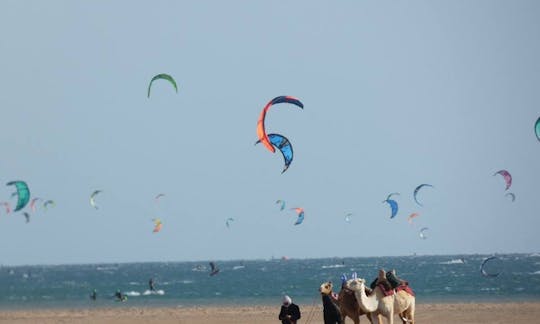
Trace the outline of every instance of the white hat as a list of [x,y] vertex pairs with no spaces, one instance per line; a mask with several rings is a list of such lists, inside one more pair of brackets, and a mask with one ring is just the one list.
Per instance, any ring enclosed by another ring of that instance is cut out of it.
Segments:
[[292,304],[292,299],[287,295],[286,294],[283,298],[283,304],[288,305]]

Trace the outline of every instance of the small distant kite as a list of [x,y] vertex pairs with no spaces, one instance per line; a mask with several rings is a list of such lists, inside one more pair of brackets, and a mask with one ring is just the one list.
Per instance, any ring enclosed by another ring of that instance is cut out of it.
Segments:
[[301,225],[304,220],[304,209],[302,208],[296,207],[298,208],[291,208],[291,210],[295,210],[297,214],[298,217],[294,225]]
[[41,198],[33,198],[30,202],[30,207],[33,213],[34,212],[36,211],[35,203],[39,200],[41,200]]
[[178,90],[176,82],[173,77],[167,74],[159,74],[155,76],[151,79],[151,80],[148,87],[148,92],[147,96],[148,98],[150,97],[151,89],[153,82],[159,79],[168,80],[174,87],[177,94]]
[[397,215],[398,211],[398,205],[396,201],[391,199],[387,199],[383,201],[383,203],[387,203],[390,206],[391,210],[391,214],[390,219],[394,218]]
[[1,202],[0,204],[2,204],[5,208],[6,214],[9,214],[11,211],[10,204],[7,202]]
[[512,177],[510,173],[506,170],[499,170],[493,174],[493,176],[500,175],[502,176],[506,184],[506,186],[505,190],[507,190],[511,187],[512,183]]
[[426,237],[425,232],[426,231],[430,228],[424,227],[420,229],[419,235],[421,239],[427,239],[427,235]]
[[280,211],[283,211],[285,207],[285,203],[286,204],[284,200],[278,200],[277,199],[276,204],[279,204],[280,206]]
[[43,203],[43,207],[46,211],[48,209],[48,205],[49,206],[55,207],[56,205],[54,201],[52,200],[48,200]]
[[411,225],[412,223],[413,218],[420,216],[420,214],[415,212],[415,213],[410,214],[407,219],[407,220]]
[[538,140],[540,141],[540,117],[536,120],[535,125],[535,133]]
[[30,221],[30,214],[26,212],[23,213],[26,220],[26,223],[29,223]]
[[507,194],[506,192],[505,197],[510,197],[512,202],[514,202],[516,198],[515,194],[510,192],[508,193]]
[[154,221],[154,226],[153,233],[155,233],[159,232],[162,228],[162,223],[160,219],[158,218],[152,219],[153,223]]
[[158,203],[160,199],[161,198],[165,196],[165,194],[163,193],[158,193],[160,194],[156,195],[154,199],[156,203]]
[[8,186],[13,185],[15,186],[17,191],[16,191],[18,198],[17,204],[15,209],[14,212],[16,212],[24,208],[28,203],[30,199],[30,192],[26,182],[22,181],[12,181],[5,184]]
[[289,96],[278,96],[267,103],[261,112],[257,124],[257,133],[259,140],[270,152],[274,153],[275,149],[272,145],[271,141],[266,133],[265,126],[265,119],[267,111],[275,104],[284,103],[289,103],[295,105],[303,110],[304,106],[303,103],[299,99]]
[[484,268],[487,262],[491,260],[498,258],[494,256],[493,256],[485,259],[482,263],[480,267],[480,271],[482,275],[482,276],[487,277],[496,277],[501,273],[490,273],[486,272]]
[[433,189],[433,185],[427,184],[422,184],[418,186],[417,186],[414,191],[413,196],[415,201],[419,206],[423,206],[417,199],[417,195],[420,189],[424,187],[432,187]]
[[211,271],[209,275],[212,276],[213,276],[219,273],[220,271],[220,269],[216,266],[214,262],[209,262],[210,268],[211,266]]
[[[268,137],[272,145],[280,150],[284,159],[284,167],[281,173],[284,173],[289,167],[292,162],[294,153],[292,146],[290,142],[286,137],[279,134],[268,134]],[[255,144],[255,145],[261,142],[259,139]]]
[[229,228],[230,228],[230,224],[233,220],[234,222],[234,218],[227,218],[226,223],[226,227]]
[[95,200],[96,195],[97,195],[103,191],[101,190],[96,190],[91,194],[90,199],[90,205],[96,209],[98,209],[98,205],[97,207]]
[[351,221],[351,216],[354,214],[350,213],[348,213],[345,215],[345,219],[344,217],[345,222],[350,223]]

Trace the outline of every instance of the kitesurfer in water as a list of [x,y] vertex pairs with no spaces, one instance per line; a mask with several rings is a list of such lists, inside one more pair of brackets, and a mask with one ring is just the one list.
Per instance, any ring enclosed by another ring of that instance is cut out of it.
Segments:
[[97,293],[96,289],[93,289],[92,294],[90,296],[91,299],[95,301],[97,298]]
[[149,281],[149,290],[153,292],[154,291],[155,291],[154,281],[153,278],[150,278]]
[[125,301],[127,299],[125,295],[118,289],[115,294],[115,296],[118,302],[119,301]]

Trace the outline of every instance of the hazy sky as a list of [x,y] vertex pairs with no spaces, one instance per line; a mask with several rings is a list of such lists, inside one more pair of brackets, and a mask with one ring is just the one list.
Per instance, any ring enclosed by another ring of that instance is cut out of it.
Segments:
[[[46,211],[40,207],[27,225],[21,213],[7,215],[0,208],[0,264],[19,264],[242,259],[280,257],[310,257],[472,253],[537,252],[540,245],[539,182],[540,145],[532,128],[540,113],[540,3],[536,1],[224,1],[147,1],[143,4],[130,1],[5,1],[0,2],[0,108],[2,113],[0,181],[26,180],[34,197],[55,200],[57,206]],[[302,99],[304,110],[285,104],[274,106],[267,115],[266,131],[284,134],[292,143],[295,154],[291,168],[282,175],[283,160],[279,152],[272,154],[261,145],[254,147],[258,114],[270,98],[288,94]],[[178,95],[166,81],[155,81],[150,100],[145,96],[149,80],[159,72],[173,75],[179,86]],[[515,179],[510,191],[518,197],[513,204],[505,195],[503,178],[492,176],[499,169],[508,169]],[[382,202],[390,192],[398,192],[399,214],[390,220],[390,208]],[[421,182],[435,185],[420,192],[424,208],[415,204],[411,193]],[[296,216],[288,207],[305,207],[305,222],[293,227]],[[89,205],[89,196],[96,188],[104,191],[97,198],[98,211]],[[152,218],[161,217],[164,226],[159,234],[152,233]],[[1,185],[0,200],[9,201],[13,188]],[[405,219],[411,212],[421,213],[410,226]],[[276,199],[286,200],[288,209],[280,213]],[[426,240],[419,239],[418,230],[429,226]],[[343,220],[348,211],[354,213],[350,225]],[[167,194],[157,204],[153,201],[158,192]],[[236,218],[229,230],[224,223],[228,217]]]

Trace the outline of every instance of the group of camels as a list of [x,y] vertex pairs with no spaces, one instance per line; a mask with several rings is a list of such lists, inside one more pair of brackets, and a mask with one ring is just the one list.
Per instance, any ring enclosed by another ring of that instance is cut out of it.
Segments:
[[[399,290],[390,295],[386,295],[378,284],[373,290],[365,287],[365,279],[355,278],[349,280],[344,283],[336,301],[341,313],[343,322],[345,322],[345,316],[351,318],[355,324],[360,324],[360,316],[365,315],[371,323],[377,324],[381,323],[381,316],[386,318],[387,323],[394,324],[394,315],[398,315],[403,323],[409,323],[414,324],[415,304],[415,296],[403,290]],[[323,294],[332,295],[332,291],[333,287],[331,282],[325,282],[320,287],[319,291]],[[371,292],[366,294],[366,290]]]

